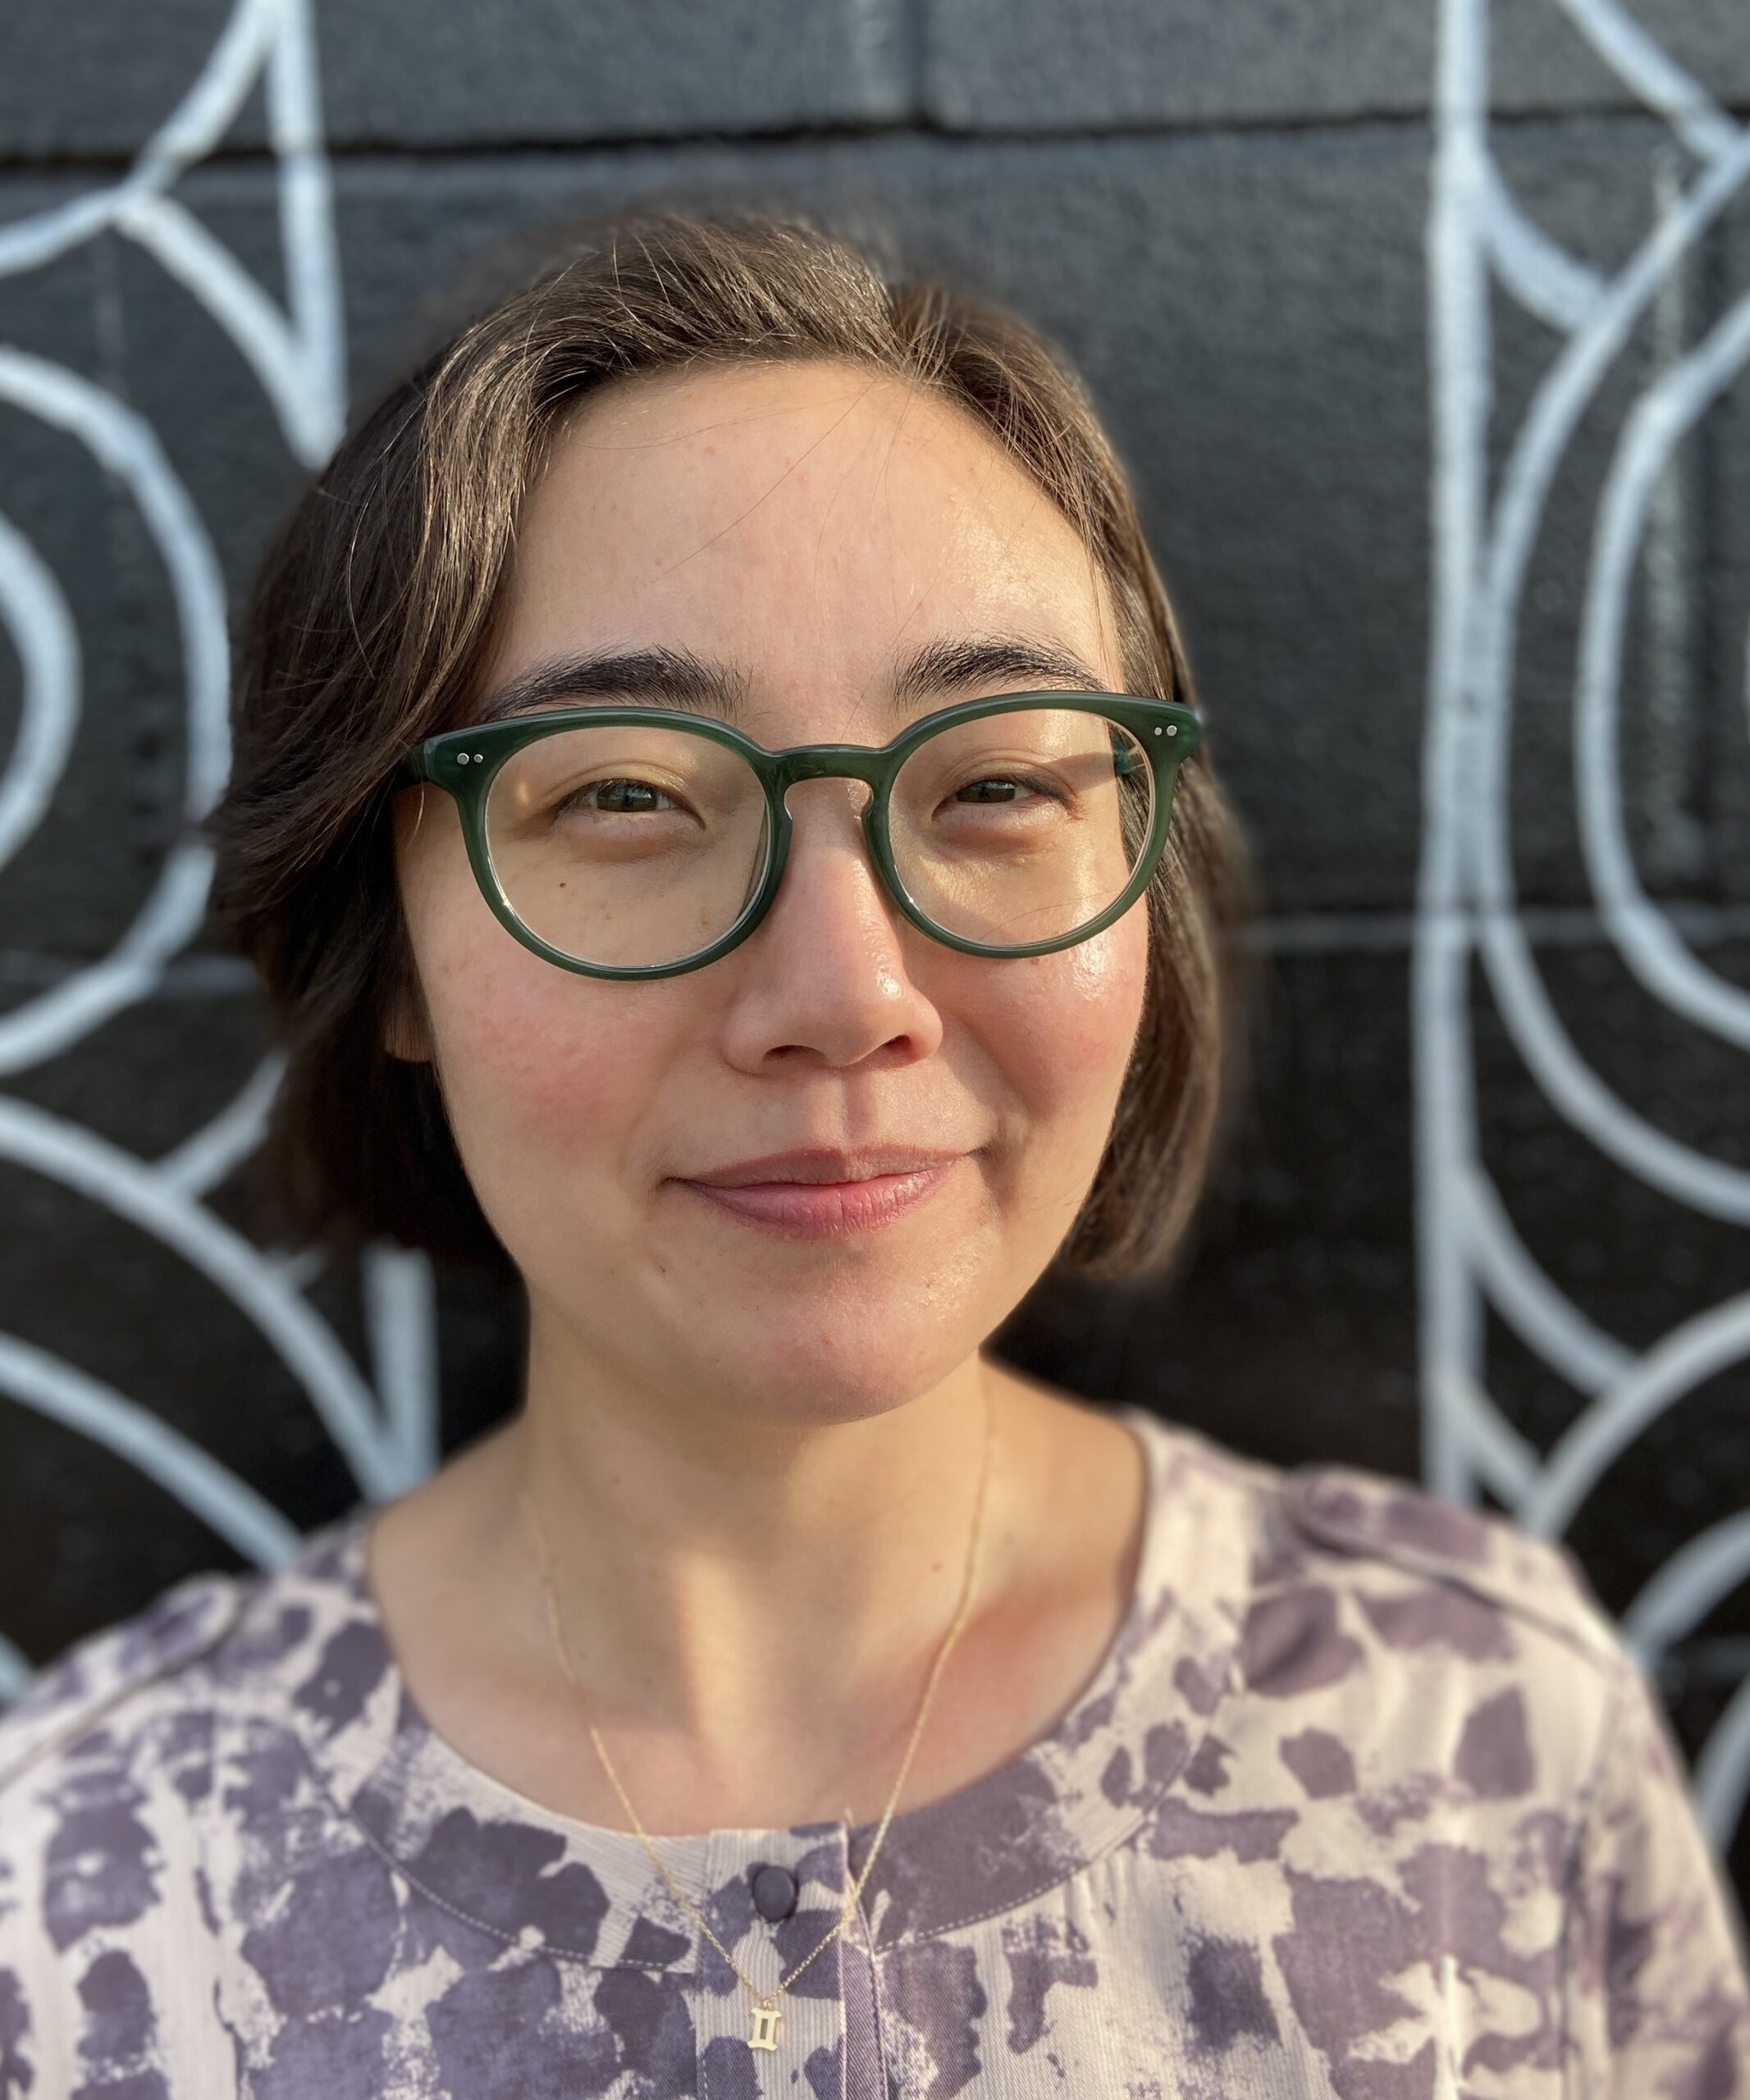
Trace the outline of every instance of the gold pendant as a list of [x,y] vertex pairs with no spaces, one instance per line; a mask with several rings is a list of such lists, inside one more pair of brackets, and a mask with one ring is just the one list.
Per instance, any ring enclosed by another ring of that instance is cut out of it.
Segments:
[[776,2052],[782,2014],[769,2000],[763,2000],[755,2004],[752,2011],[752,2027],[748,2045],[752,2048]]

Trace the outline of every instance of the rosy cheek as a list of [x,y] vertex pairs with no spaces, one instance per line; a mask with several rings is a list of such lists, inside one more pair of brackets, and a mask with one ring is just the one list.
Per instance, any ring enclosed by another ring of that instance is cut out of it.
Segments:
[[992,1016],[997,1025],[980,1028],[985,1039],[997,1043],[1012,1084],[1035,1113],[1071,1115],[1084,1103],[1090,1114],[1104,1114],[1128,1061],[1143,1007],[1147,964],[1147,923],[1138,911],[1105,933],[1066,951],[1000,967],[992,990]]
[[427,993],[446,1093],[465,1159],[480,1146],[511,1147],[525,1170],[546,1155],[608,1149],[633,1120],[663,1065],[660,1002],[559,969],[522,949],[494,921],[480,937],[448,945],[427,965]]

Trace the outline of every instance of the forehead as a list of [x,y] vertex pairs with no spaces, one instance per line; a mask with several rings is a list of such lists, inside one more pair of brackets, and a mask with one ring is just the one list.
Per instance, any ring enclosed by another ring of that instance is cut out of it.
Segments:
[[806,689],[877,704],[902,657],[921,646],[981,632],[1024,636],[1081,655],[1114,683],[1117,648],[1104,591],[1078,535],[1048,495],[964,410],[884,374],[825,361],[645,377],[594,394],[557,431],[527,500],[487,686],[543,660],[592,648],[659,646],[693,651],[740,669],[753,693],[771,701]]

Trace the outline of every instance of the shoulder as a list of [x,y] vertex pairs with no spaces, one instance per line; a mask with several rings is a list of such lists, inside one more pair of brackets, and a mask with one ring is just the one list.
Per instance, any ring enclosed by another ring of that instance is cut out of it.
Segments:
[[1452,1503],[1410,1480],[1346,1464],[1310,1462],[1286,1468],[1240,1453],[1196,1430],[1128,1408],[1122,1410],[1150,1449],[1156,1503],[1181,1513],[1189,1506],[1212,1509],[1245,1546],[1245,1589],[1250,1601],[1311,1582],[1377,1597],[1383,1582],[1401,1592],[1406,1582],[1451,1595],[1461,1614],[1468,1601],[1516,1621],[1594,1664],[1611,1666],[1621,1657],[1620,1638],[1579,1561],[1565,1545],[1528,1534],[1503,1513]]
[[217,1646],[240,1617],[250,1586],[245,1577],[206,1573],[179,1581],[138,1614],[85,1637],[45,1667],[16,1702],[0,1716],[0,1804],[34,1769],[53,1760],[59,1751],[97,1727],[126,1723],[174,1694],[177,1682]]
[[1301,1466],[1275,1475],[1273,1491],[1283,1530],[1302,1554],[1317,1560],[1328,1579],[1364,1583],[1369,1577],[1409,1577],[1446,1593],[1500,1614],[1527,1632],[1569,1650],[1580,1664],[1614,1673],[1623,1659],[1620,1637],[1574,1554],[1560,1542],[1533,1536],[1503,1514],[1451,1503],[1413,1483],[1360,1468],[1323,1463]]
[[143,1786],[165,1755],[210,1734],[222,1710],[269,1703],[313,1617],[309,1601],[332,1582],[331,1557],[350,1521],[345,1518],[309,1535],[292,1561],[280,1570],[195,1573],[169,1586],[140,1611],[84,1637],[46,1665],[0,1718],[0,1850],[9,1827],[16,1831],[23,1802],[81,1784],[79,1774],[95,1757],[112,1775]]
[[1232,1685],[1245,1695],[1254,1726],[1292,1763],[1306,1740],[1341,1742],[1345,1768],[1372,1766],[1380,1782],[1414,1768],[1522,1800],[1533,1777],[1546,1798],[1574,1803],[1589,1785],[1616,1715],[1637,1694],[1638,1669],[1576,1559],[1562,1545],[1529,1535],[1502,1513],[1455,1504],[1408,1481],[1346,1464],[1273,1465],[1234,1453],[1197,1432],[1161,1423],[1144,1433],[1154,1447],[1158,1513],[1195,1535],[1196,1581],[1211,1564],[1224,1569],[1223,1606],[1235,1625]]

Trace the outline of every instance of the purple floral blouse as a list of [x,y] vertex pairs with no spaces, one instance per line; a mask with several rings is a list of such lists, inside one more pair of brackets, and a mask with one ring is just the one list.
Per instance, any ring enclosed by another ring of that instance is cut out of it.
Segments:
[[[1739,1914],[1698,1833],[1665,1721],[1566,1553],[1378,1475],[1327,1466],[1281,1472],[1126,1408],[1149,1454],[1153,1492],[1136,1590],[1120,1637],[1054,1732],[966,1790],[896,1817],[857,1920],[784,2000],[775,2048],[751,2046],[749,1999],[628,1835],[553,1815],[472,1766],[426,1723],[398,1674],[363,1576],[364,1505],[318,1532],[272,1575],[196,1577],[66,1654],[0,1724],[0,2100],[921,2100],[1071,2094],[1105,2099],[1720,2100],[1750,2093],[1750,2000]],[[822,1823],[660,1840],[669,1863],[750,1974],[776,1979],[829,1924],[871,1832]]]

